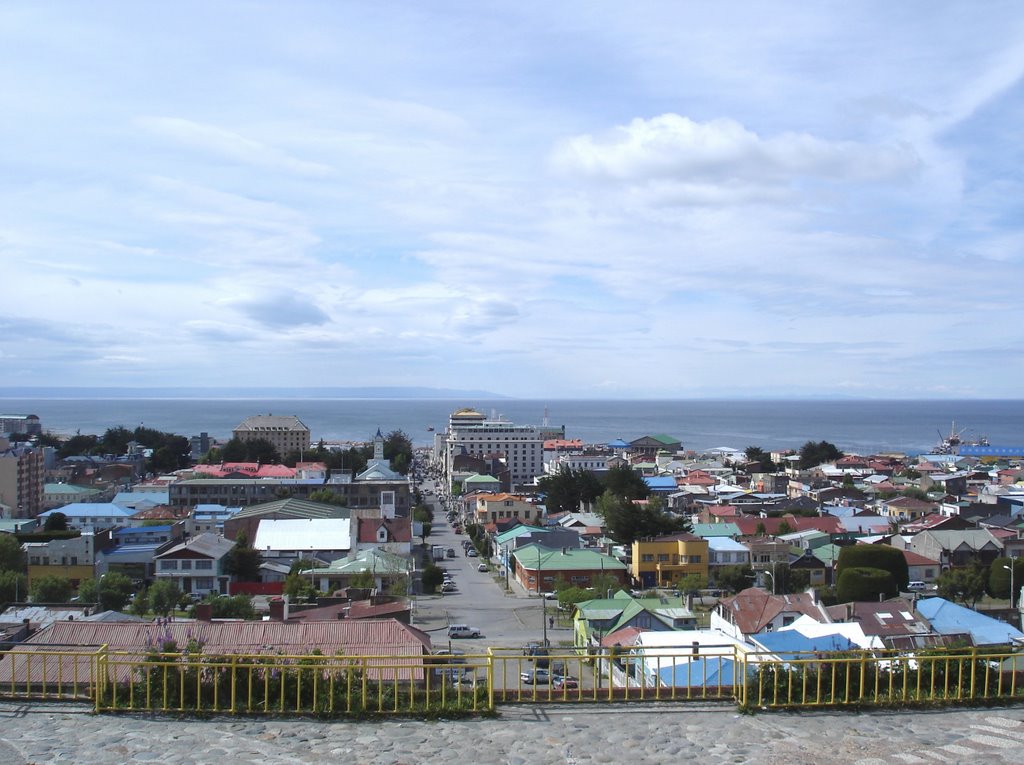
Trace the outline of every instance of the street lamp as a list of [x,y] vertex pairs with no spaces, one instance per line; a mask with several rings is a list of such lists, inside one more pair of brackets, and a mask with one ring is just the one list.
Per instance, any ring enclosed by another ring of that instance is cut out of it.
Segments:
[[1014,606],[1015,595],[1014,582],[1014,569],[1012,559],[1010,565],[1003,565],[1002,567],[1010,572],[1010,604],[1011,610]]
[[775,579],[775,575],[771,572],[766,570],[762,572],[767,576],[771,578],[772,586],[772,595],[775,595],[776,584]]

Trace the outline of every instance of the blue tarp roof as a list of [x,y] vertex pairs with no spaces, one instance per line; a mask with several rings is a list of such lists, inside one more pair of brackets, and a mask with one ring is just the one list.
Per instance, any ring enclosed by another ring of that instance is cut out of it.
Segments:
[[785,660],[797,659],[802,658],[800,654],[810,652],[818,653],[822,652],[851,651],[859,650],[857,646],[844,636],[838,634],[809,637],[794,629],[768,633],[762,633],[751,636],[751,640],[762,646],[767,650]]
[[1024,446],[971,446],[963,445],[959,447],[959,456],[971,456],[980,457],[991,456],[1014,457],[1024,457]]
[[943,635],[970,634],[975,645],[996,645],[1009,643],[1013,640],[1024,639],[1024,633],[1007,623],[1000,621],[939,597],[919,599],[916,610],[929,621],[936,632]]
[[657,476],[655,477],[647,477],[643,479],[649,488],[654,489],[677,489],[677,483],[674,477],[670,476]]
[[[659,680],[666,686],[683,687],[710,687],[729,686],[735,683],[737,672],[737,663],[731,659],[718,658],[699,659],[663,668],[658,673]],[[754,669],[752,665],[749,672],[753,673]]]

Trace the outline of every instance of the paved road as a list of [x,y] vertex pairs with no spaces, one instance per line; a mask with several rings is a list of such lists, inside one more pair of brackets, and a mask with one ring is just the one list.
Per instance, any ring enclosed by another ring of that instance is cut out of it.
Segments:
[[1024,763],[1024,708],[929,712],[867,713],[737,714],[733,707],[658,705],[520,706],[502,709],[498,719],[456,721],[320,722],[297,720],[252,721],[223,718],[205,721],[96,716],[72,706],[0,704],[0,765],[63,763],[70,765],[122,765],[129,762],[162,763],[264,763],[268,765],[333,762],[385,765],[472,762],[476,765],[575,765],[624,762],[641,765],[688,761],[709,765],[816,763],[855,765],[962,763]]

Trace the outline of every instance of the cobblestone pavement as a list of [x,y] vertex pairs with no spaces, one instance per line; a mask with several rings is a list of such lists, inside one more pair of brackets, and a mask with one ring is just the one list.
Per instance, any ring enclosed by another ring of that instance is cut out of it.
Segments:
[[521,706],[501,708],[499,718],[450,721],[321,722],[298,720],[244,720],[224,718],[206,721],[95,715],[76,706],[0,703],[0,765],[59,763],[122,765],[126,763],[256,763],[280,764],[335,762],[378,764],[471,763],[475,765],[579,765],[595,763],[633,763],[640,765],[693,761],[706,765],[746,763],[815,763],[867,765],[886,763],[1024,763],[1024,708],[919,712],[737,714],[735,708],[668,704],[617,706]]

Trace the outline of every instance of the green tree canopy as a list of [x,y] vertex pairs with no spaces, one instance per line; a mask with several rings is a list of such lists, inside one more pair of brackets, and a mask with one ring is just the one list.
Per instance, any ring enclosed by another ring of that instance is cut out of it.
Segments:
[[224,568],[225,572],[243,582],[254,582],[259,581],[262,558],[259,552],[251,547],[248,542],[247,536],[244,531],[239,531],[235,545],[224,558]]
[[[1024,585],[1024,558],[1012,559],[999,557],[995,559],[990,566],[988,574],[988,594],[995,598],[1008,599],[1012,597],[1011,608],[1015,606],[1019,599],[1020,588]],[[1013,565],[1013,577],[1007,567]],[[1015,591],[1011,595],[1011,578]]]
[[389,460],[392,469],[404,475],[408,473],[409,468],[413,460],[413,444],[408,435],[401,430],[394,430],[385,435],[383,447],[384,457]]
[[312,501],[344,507],[348,505],[348,498],[342,494],[328,488],[323,488],[313,492],[309,496],[309,500]]
[[969,567],[950,569],[941,573],[937,580],[938,596],[953,601],[959,601],[968,607],[973,609],[979,600],[984,597],[988,581],[988,572],[980,566],[969,566]]
[[277,464],[281,461],[279,453],[272,443],[266,439],[260,438],[244,440],[233,438],[223,445],[220,450],[220,457],[223,462],[259,462],[263,464]]
[[16,537],[10,534],[0,534],[0,571],[11,571],[24,572],[25,568],[25,557],[21,546]]
[[181,597],[181,592],[173,580],[166,578],[156,580],[147,592],[150,607],[154,613],[164,617],[169,616],[176,607]]
[[866,567],[847,567],[840,572],[837,584],[837,595],[840,602],[879,601],[880,594],[885,599],[897,596],[899,588],[892,573],[882,569]]
[[34,603],[67,603],[71,597],[72,589],[69,578],[47,575],[33,580],[31,586],[31,598]]
[[746,459],[750,462],[755,462],[760,465],[762,472],[774,472],[777,468],[769,453],[758,446],[748,446],[745,450]]
[[437,587],[443,583],[443,572],[440,567],[429,563],[421,572],[421,582],[425,592],[431,593],[435,591]]
[[27,599],[28,593],[28,589],[27,578],[20,572],[13,570],[0,570],[0,604],[7,603],[23,602]]
[[739,564],[712,568],[716,569],[714,575],[714,582],[715,586],[732,592],[736,592],[745,589],[751,585],[754,575],[752,567],[748,565]]
[[605,473],[602,481],[606,490],[616,496],[631,499],[646,499],[651,491],[640,475],[629,466],[614,466]]
[[205,602],[211,604],[211,617],[219,619],[238,619],[252,621],[258,618],[250,596],[240,594],[235,596],[217,595],[208,597]]
[[283,588],[283,593],[288,596],[291,602],[305,599],[315,597],[317,590],[307,578],[303,577],[296,573],[292,573],[286,577]]
[[68,519],[66,515],[59,511],[53,511],[47,515],[43,528],[44,532],[63,531],[68,530]]
[[545,506],[549,515],[567,512],[579,512],[582,503],[594,503],[604,490],[603,484],[592,471],[562,467],[557,474],[545,476],[538,480],[538,490],[545,495]]
[[823,440],[819,442],[808,441],[801,448],[799,453],[800,459],[800,468],[805,470],[840,459],[844,455],[835,445]]
[[637,539],[693,530],[688,520],[670,515],[663,510],[659,498],[654,498],[646,505],[639,505],[626,497],[614,495],[607,490],[597,501],[597,513],[603,517],[609,536],[619,544],[630,545]]
[[845,568],[876,568],[890,572],[893,576],[897,586],[901,590],[905,591],[909,582],[909,568],[903,552],[891,546],[878,544],[874,545],[861,544],[842,547],[837,562],[837,570],[840,576]]
[[98,602],[101,610],[121,611],[130,598],[134,588],[132,580],[124,574],[117,572],[107,572],[100,580],[98,586]]

